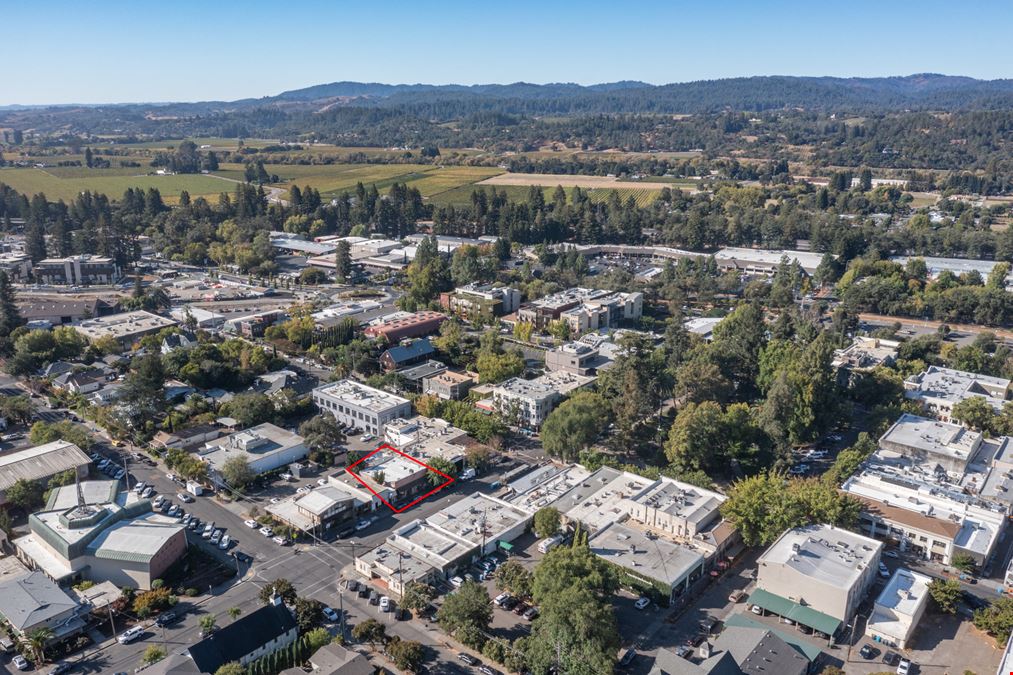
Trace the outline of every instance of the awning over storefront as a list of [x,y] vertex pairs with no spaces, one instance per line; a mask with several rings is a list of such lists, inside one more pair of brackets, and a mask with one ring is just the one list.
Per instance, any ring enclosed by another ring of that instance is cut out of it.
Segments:
[[514,546],[507,542],[500,540],[498,543],[498,547],[508,552],[514,552]]
[[763,609],[806,626],[827,635],[833,636],[843,622],[831,616],[761,589],[756,589],[749,596],[749,603],[757,605]]

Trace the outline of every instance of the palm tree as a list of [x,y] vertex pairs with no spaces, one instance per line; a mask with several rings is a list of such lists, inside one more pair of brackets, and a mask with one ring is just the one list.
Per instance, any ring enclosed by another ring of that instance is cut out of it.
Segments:
[[34,656],[39,663],[43,663],[45,660],[44,649],[46,645],[55,635],[52,629],[44,626],[29,631],[26,636]]
[[242,611],[239,607],[232,607],[227,610],[227,613],[233,621],[237,619],[241,615]]

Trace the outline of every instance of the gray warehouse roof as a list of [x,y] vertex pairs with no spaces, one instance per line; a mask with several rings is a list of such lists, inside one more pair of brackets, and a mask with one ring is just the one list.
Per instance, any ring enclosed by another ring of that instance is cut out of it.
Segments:
[[0,457],[0,490],[8,489],[21,479],[33,481],[48,477],[61,472],[89,464],[92,460],[77,446],[62,439]]

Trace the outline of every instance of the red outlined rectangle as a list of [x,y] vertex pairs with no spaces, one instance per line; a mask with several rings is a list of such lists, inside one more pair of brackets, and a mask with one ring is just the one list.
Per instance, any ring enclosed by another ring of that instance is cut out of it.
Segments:
[[[401,513],[454,482],[454,478],[395,448],[388,444],[384,443],[346,468],[344,470],[395,513]],[[397,508],[374,490],[362,477],[353,470],[355,466],[363,462],[375,454],[384,450],[388,450],[402,456],[415,463],[420,465],[428,470],[445,477],[446,481],[400,508]]]

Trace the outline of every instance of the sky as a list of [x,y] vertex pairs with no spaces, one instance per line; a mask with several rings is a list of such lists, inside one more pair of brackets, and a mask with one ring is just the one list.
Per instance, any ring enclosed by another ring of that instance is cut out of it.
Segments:
[[902,1],[791,2],[772,0],[642,0],[638,2],[539,0],[482,1],[320,0],[175,0],[171,2],[144,0],[0,0],[5,28],[0,37],[0,105],[19,104],[226,100],[274,95],[286,90],[341,80],[392,83],[448,83],[573,82],[585,84],[636,79],[656,84],[755,75],[887,76],[931,72],[991,79],[1013,77],[1009,47],[1013,2]]

